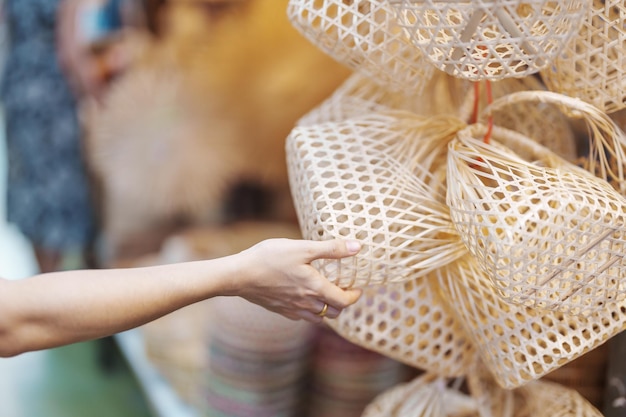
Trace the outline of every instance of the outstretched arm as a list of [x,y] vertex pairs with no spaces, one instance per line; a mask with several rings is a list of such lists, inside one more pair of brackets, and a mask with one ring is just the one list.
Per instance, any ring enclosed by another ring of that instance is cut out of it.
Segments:
[[356,254],[360,248],[357,242],[337,240],[320,242],[284,239],[269,239],[237,254],[217,259],[141,268],[55,272],[15,281],[0,280],[0,356],[12,356],[23,352],[44,349],[106,336],[139,326],[186,306],[216,296],[239,296],[292,319],[303,319],[315,322],[322,320],[317,314],[328,303],[327,317],[336,317],[342,309],[355,302],[360,294],[360,290],[343,290],[332,284],[310,265],[311,261],[321,258],[342,258]]

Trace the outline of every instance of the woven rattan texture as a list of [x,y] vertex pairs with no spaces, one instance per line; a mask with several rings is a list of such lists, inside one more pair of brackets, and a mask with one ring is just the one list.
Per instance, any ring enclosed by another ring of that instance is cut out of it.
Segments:
[[[328,122],[337,122],[366,114],[391,110],[405,110],[421,116],[433,116],[445,114],[456,117],[467,122],[471,112],[467,105],[473,103],[474,93],[468,82],[451,76],[438,70],[431,82],[420,95],[405,94],[398,92],[391,92],[361,74],[356,73],[349,78],[326,100],[300,119],[298,125],[309,125]],[[494,124],[513,130],[531,138],[569,160],[575,160],[577,156],[577,144],[569,120],[555,104],[523,101],[508,104],[493,111]],[[492,83],[493,98],[497,99],[513,93],[523,91],[544,90],[545,88],[535,76],[506,79]],[[480,110],[488,107],[483,86],[479,92],[481,96]]]
[[600,311],[609,303],[626,298],[626,285],[623,281],[626,244],[626,200],[606,182],[573,165],[562,164],[556,167],[544,166],[528,163],[503,147],[486,144],[472,137],[479,137],[470,128],[459,132],[458,140],[451,144],[448,158],[448,200],[453,220],[464,242],[480,264],[489,274],[501,294],[511,302],[544,309],[556,309],[572,314],[588,315]]
[[410,382],[399,385],[380,394],[367,406],[361,417],[478,417],[476,403],[472,398],[453,389],[446,387],[446,382],[429,374],[425,374]]
[[443,117],[426,119],[402,112],[382,114],[373,114],[340,122],[296,127],[287,139],[287,161],[292,194],[304,238],[316,240],[351,237],[362,242],[362,251],[354,257],[338,260],[319,261],[314,264],[333,282],[343,287],[361,286],[411,280],[453,260],[467,252],[452,226],[444,196],[446,143],[460,126],[457,119]]
[[463,118],[461,111],[462,106],[470,89],[470,83],[454,78],[438,70],[422,93],[418,95],[408,92],[392,92],[359,73],[355,73],[344,82],[331,96],[300,119],[298,125],[309,125],[328,122],[338,122],[353,117],[362,116],[369,113],[380,112],[391,110],[403,110],[411,112],[417,115],[432,116],[444,114]]
[[385,0],[290,0],[287,11],[288,16],[294,27],[315,45],[338,61],[363,74],[391,90],[398,91],[410,91],[415,94],[419,94],[432,77],[434,69],[422,55],[419,49],[413,44],[408,36],[397,23],[393,10]]
[[467,380],[470,393],[477,402],[480,416],[485,417],[583,417],[600,417],[601,413],[575,390],[552,382],[542,381],[533,381],[519,388],[511,390],[503,389],[497,385],[489,373],[480,364],[469,374]]
[[366,287],[360,299],[353,305],[345,309],[337,319],[329,320],[325,322],[340,335],[358,345],[418,368],[444,376],[451,377],[464,375],[468,368],[475,358],[476,352],[457,317],[449,309],[438,293],[437,283],[433,277],[422,277],[409,282],[379,286]]
[[535,381],[520,389],[524,398],[528,404],[528,412],[524,414],[519,413],[515,413],[515,417],[578,417],[582,416],[589,417],[602,417],[602,413],[592,405],[577,392],[557,384],[540,381]]
[[[492,112],[494,124],[522,134],[532,139],[538,143],[548,148],[560,156],[570,161],[574,161],[578,157],[577,142],[570,121],[556,105],[550,103],[516,102]],[[505,79],[492,83],[493,96],[496,100],[505,96],[522,91],[541,91],[546,89],[536,76],[526,76],[528,77]],[[487,108],[488,104],[483,93],[481,99],[481,109]],[[486,88],[481,86],[480,93]]]
[[584,167],[588,171],[606,181],[622,194],[626,196],[626,134],[608,115],[595,107],[581,100],[560,94],[547,91],[522,91],[503,96],[495,100],[485,112],[505,110],[511,106],[527,102],[535,102],[537,106],[542,107],[547,104],[555,105],[565,114],[573,118],[582,120],[586,124],[589,150]]
[[466,331],[474,342],[485,365],[490,371],[500,386],[507,388],[516,388],[530,381],[535,380],[571,361],[603,343],[626,328],[626,307],[624,303],[609,306],[602,311],[587,318],[567,315],[560,312],[530,308],[508,303],[501,298],[486,275],[473,256],[469,256],[436,271],[440,279],[441,288],[465,327]]
[[390,0],[391,5],[396,8],[399,22],[410,34],[415,43],[437,68],[458,77],[476,81],[485,79],[494,80],[511,77],[519,77],[535,73],[552,62],[562,50],[567,42],[578,32],[584,15],[588,9],[586,0],[569,0],[565,1],[537,0],[521,2],[514,0],[501,0],[494,8],[494,2],[489,0],[462,1],[414,0]]
[[572,42],[568,43],[565,49],[552,65],[542,70],[542,76],[551,90],[581,99],[608,113],[613,112],[626,107],[626,4],[621,0],[594,0],[592,5],[583,22],[582,27]]

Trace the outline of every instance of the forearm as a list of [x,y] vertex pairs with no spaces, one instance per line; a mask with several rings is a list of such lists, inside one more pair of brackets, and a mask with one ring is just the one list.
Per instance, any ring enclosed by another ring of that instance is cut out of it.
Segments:
[[288,318],[321,322],[320,310],[327,319],[337,317],[341,310],[355,302],[361,294],[359,290],[343,290],[326,279],[310,264],[313,260],[323,258],[338,259],[356,254],[360,249],[358,242],[336,240],[320,242],[279,239],[269,239],[235,255],[211,260],[143,268],[60,272],[36,276],[28,279],[13,281],[0,280],[0,356],[8,356],[101,337],[139,326],[190,304],[216,296],[239,296]]
[[228,257],[216,260],[143,268],[107,270],[73,271],[45,274],[23,280],[2,282],[0,288],[0,355],[4,356],[102,337],[139,326],[187,305],[217,295],[229,294],[232,290],[230,284],[238,275],[236,258]]

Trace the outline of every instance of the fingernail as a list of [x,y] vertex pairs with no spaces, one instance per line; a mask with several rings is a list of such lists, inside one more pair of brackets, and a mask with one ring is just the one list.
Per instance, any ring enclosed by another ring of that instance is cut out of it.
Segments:
[[359,252],[361,248],[361,244],[357,241],[353,240],[347,240],[346,243],[346,247],[349,252],[354,254],[355,253]]

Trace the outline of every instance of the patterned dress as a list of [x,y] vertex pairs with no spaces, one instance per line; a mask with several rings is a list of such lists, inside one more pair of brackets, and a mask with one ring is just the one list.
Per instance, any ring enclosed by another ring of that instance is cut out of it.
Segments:
[[8,176],[7,214],[9,222],[15,224],[34,245],[46,249],[60,251],[83,248],[93,239],[95,224],[90,191],[80,143],[80,132],[76,109],[76,103],[58,63],[55,41],[55,20],[60,0],[4,0],[9,42],[6,63],[0,87],[2,102],[4,108],[9,171]]

